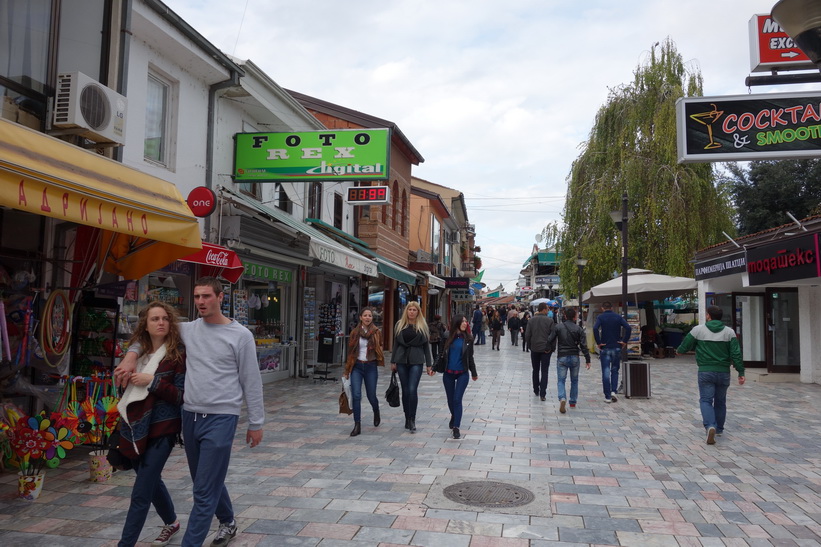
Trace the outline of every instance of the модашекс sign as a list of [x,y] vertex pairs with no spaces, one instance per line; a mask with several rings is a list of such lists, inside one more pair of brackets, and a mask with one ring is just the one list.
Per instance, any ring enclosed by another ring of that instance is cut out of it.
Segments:
[[677,116],[678,154],[679,162],[747,161],[757,159],[791,159],[821,157],[821,93],[803,93],[764,94],[717,97],[690,97],[679,99],[676,106]]
[[300,182],[353,180],[360,181],[387,180],[389,175],[390,129],[353,129],[282,133],[239,133],[235,135],[235,155],[234,180],[245,182]]

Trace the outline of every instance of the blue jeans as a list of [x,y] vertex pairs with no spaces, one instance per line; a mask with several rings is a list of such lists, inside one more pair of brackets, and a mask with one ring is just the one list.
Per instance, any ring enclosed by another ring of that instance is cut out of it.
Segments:
[[546,391],[548,383],[548,375],[550,360],[552,352],[537,352],[531,351],[532,379],[534,392],[542,397],[546,397]]
[[446,393],[448,406],[453,419],[453,427],[460,428],[463,412],[463,397],[469,383],[470,376],[467,370],[457,374],[447,372],[443,373],[443,383]]
[[361,418],[361,414],[362,384],[364,379],[367,398],[375,414],[379,411],[379,405],[376,390],[378,377],[377,362],[375,361],[364,363],[360,361],[356,361],[350,375],[353,417],[355,422],[360,422]]
[[231,501],[224,482],[228,469],[232,445],[239,417],[235,415],[195,413],[183,410],[183,433],[188,464],[193,483],[193,505],[182,542],[182,547],[201,547],[208,533],[213,517],[216,515],[220,523],[230,523],[234,517]]
[[484,334],[482,331],[481,324],[475,324],[475,322],[472,326],[472,332],[474,336],[474,342],[475,344],[480,343],[482,338]]
[[609,399],[612,393],[618,389],[621,352],[621,348],[612,349],[600,348],[600,354],[602,377],[602,385],[605,399]]
[[410,419],[415,421],[418,404],[418,397],[417,390],[421,378],[423,365],[421,364],[403,364],[399,363],[397,367],[401,388],[402,404],[403,409],[406,419]]
[[119,547],[133,547],[139,539],[151,504],[153,504],[158,514],[166,525],[176,522],[177,517],[172,500],[166,487],[161,478],[161,473],[174,445],[174,435],[149,439],[144,453],[134,463],[136,478],[132,489],[130,505],[124,525]]
[[478,344],[482,344],[482,345],[486,344],[486,334],[484,330],[480,328],[478,331],[479,340]]
[[726,418],[726,397],[728,389],[730,385],[730,372],[698,372],[698,381],[700,400],[700,406],[704,428],[715,427],[718,432],[723,432]]
[[580,369],[580,360],[578,355],[574,356],[568,356],[558,357],[557,362],[557,378],[558,382],[557,387],[559,401],[566,399],[566,380],[569,370],[571,381],[571,385],[569,401],[570,404],[576,404],[578,395],[578,381]]

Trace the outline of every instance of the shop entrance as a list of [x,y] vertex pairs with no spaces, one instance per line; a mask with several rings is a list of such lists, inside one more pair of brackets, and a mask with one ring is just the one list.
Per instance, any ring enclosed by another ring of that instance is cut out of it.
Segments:
[[765,329],[765,296],[760,293],[733,293],[732,297],[733,301],[732,306],[734,313],[732,317],[732,326],[735,331],[740,344],[745,368],[766,368],[767,364],[766,349],[766,341],[767,329]]
[[798,315],[799,307],[797,289],[777,288],[769,288],[766,292],[766,305],[767,333],[766,340],[767,368],[769,373],[800,373],[800,354],[799,321]]

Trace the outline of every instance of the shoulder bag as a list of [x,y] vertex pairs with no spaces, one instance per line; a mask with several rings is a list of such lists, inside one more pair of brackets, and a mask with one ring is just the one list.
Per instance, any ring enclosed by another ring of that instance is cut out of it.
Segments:
[[393,371],[391,378],[390,384],[386,391],[385,396],[386,400],[391,407],[399,407],[401,403],[400,402],[400,398],[399,387],[397,377],[397,373]]

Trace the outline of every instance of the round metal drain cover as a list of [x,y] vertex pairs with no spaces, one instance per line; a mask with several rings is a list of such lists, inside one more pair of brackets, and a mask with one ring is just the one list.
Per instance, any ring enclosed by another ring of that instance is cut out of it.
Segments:
[[534,494],[525,488],[509,484],[492,481],[473,481],[454,484],[445,488],[443,492],[446,497],[452,501],[468,505],[491,508],[496,507],[502,508],[523,506],[535,500]]

